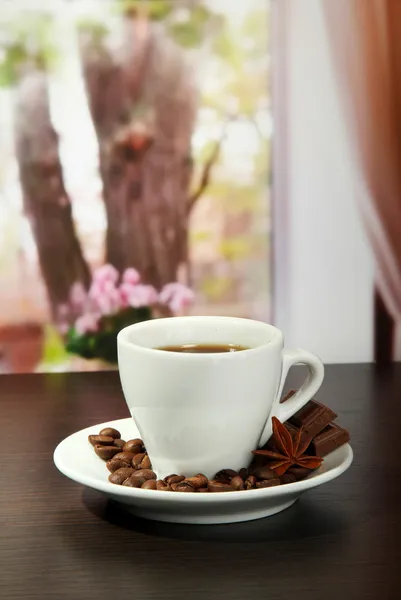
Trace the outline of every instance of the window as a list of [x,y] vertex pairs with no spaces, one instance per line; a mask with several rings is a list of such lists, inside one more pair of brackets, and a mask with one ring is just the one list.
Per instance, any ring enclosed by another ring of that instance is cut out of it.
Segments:
[[[54,316],[73,282],[107,260],[120,269],[133,265],[156,288],[167,281],[178,279],[193,286],[195,297],[192,314],[222,314],[269,320],[270,310],[270,152],[271,126],[269,83],[269,57],[270,5],[266,0],[123,0],[53,0],[49,2],[16,0],[0,8],[0,177],[0,353],[0,369],[7,371],[74,367],[63,353],[61,340],[54,326]],[[28,356],[22,348],[33,346]]]

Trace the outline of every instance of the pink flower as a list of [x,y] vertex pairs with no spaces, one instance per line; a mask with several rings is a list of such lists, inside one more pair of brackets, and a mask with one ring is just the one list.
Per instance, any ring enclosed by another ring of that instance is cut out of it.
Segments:
[[159,301],[163,304],[167,305],[173,313],[178,313],[191,305],[194,299],[194,294],[192,290],[186,286],[177,282],[173,282],[165,285],[159,295]]
[[69,324],[66,322],[62,322],[57,325],[57,328],[59,332],[62,336],[64,336],[68,333],[69,329]]
[[122,278],[123,283],[135,285],[139,283],[141,278],[139,273],[136,269],[132,268],[127,268],[124,272]]
[[150,285],[139,284],[132,287],[130,294],[129,292],[128,301],[129,305],[136,308],[154,305],[158,300],[158,295],[154,287]]
[[57,309],[57,313],[58,319],[62,320],[68,318],[70,310],[68,304],[60,304]]
[[109,264],[105,264],[94,271],[93,278],[94,282],[99,283],[97,284],[103,285],[109,282],[114,284],[118,281],[119,275],[118,271],[113,265]]
[[132,284],[127,282],[128,283],[122,283],[119,288],[120,300],[121,305],[124,309],[125,308],[131,305],[129,299],[131,295],[134,291],[136,286]]
[[92,284],[89,293],[90,308],[95,312],[99,312],[103,315],[109,315],[118,311],[121,307],[121,303],[119,290],[115,287],[115,283],[110,280],[101,282],[95,280]]
[[71,304],[74,311],[78,312],[82,311],[85,304],[87,300],[87,293],[82,283],[83,282],[76,282],[72,285],[69,296]]
[[75,328],[78,335],[83,335],[90,332],[96,332],[98,328],[98,319],[96,315],[91,313],[86,313],[78,318],[75,323]]

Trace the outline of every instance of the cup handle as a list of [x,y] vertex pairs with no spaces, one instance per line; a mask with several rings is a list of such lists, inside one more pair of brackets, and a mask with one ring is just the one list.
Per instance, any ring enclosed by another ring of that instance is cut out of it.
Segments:
[[[321,360],[315,355],[305,350],[300,348],[296,349],[284,349],[282,353],[282,370],[281,377],[276,397],[270,414],[268,418],[260,439],[259,446],[263,446],[268,440],[272,434],[272,422],[271,418],[275,416],[282,422],[286,421],[309,401],[319,389],[323,381],[324,375],[324,366]],[[289,399],[284,403],[280,403],[283,388],[289,369],[296,364],[305,364],[308,368],[309,372],[305,381],[299,390]]]

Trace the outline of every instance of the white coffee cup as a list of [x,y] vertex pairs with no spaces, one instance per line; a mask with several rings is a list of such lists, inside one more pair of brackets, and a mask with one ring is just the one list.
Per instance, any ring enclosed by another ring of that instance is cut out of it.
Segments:
[[[189,476],[200,472],[211,478],[219,469],[228,468],[236,470],[249,464],[252,450],[265,443],[272,433],[271,417],[276,415],[283,423],[312,398],[323,382],[324,368],[321,360],[303,349],[283,350],[283,334],[279,329],[264,323],[246,319],[226,317],[174,317],[143,322],[124,328],[118,335],[118,359],[121,382],[127,405],[143,439],[158,479],[173,473]],[[299,391],[283,404],[279,402],[289,368],[299,362],[309,367],[309,375]],[[213,353],[184,353],[159,350],[163,347],[185,344],[236,344],[250,348],[239,352]]]

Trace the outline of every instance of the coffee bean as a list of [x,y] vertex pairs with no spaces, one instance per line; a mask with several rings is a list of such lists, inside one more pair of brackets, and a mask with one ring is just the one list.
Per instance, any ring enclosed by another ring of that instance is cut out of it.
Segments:
[[261,480],[265,480],[272,479],[276,478],[276,475],[273,470],[272,470],[267,466],[256,466],[251,469],[251,474],[255,476],[257,479]]
[[117,459],[122,460],[125,462],[129,463],[130,466],[132,466],[132,460],[134,457],[134,455],[132,453],[128,452],[122,452],[121,453],[120,448],[118,454],[116,454],[114,458]]
[[235,478],[238,474],[237,472],[231,469],[223,469],[216,473],[214,480],[222,482],[225,483],[229,483],[234,476]]
[[[266,464],[266,457],[265,457],[261,455],[254,455],[253,458],[252,462],[249,468],[249,472],[251,472],[252,469],[257,466],[262,466]],[[265,449],[273,450],[269,447]],[[276,452],[278,451],[277,449]]]
[[296,482],[297,480],[296,476],[293,474],[287,472],[281,476],[280,479],[281,483],[283,484],[287,484]]
[[110,474],[109,478],[108,478],[111,483],[118,484],[120,485],[134,473],[134,470],[131,468],[121,468]]
[[185,476],[173,474],[172,474],[165,477],[164,480],[165,483],[170,485],[172,484],[179,483],[185,479]]
[[89,435],[88,438],[89,442],[94,446],[98,445],[109,446],[113,445],[114,441],[113,437],[101,435]]
[[186,492],[186,493],[190,492],[192,493],[196,491],[196,488],[189,481],[185,480],[179,483],[173,484],[172,483],[171,487],[173,491],[180,492]]
[[143,453],[137,453],[139,454],[135,454],[132,459],[132,466],[137,469],[141,468],[140,466],[142,461],[146,455]]
[[276,478],[274,479],[272,479],[261,481],[256,482],[256,488],[265,488],[272,487],[280,485],[280,479]]
[[162,480],[157,480],[156,483],[156,490],[161,491],[172,491],[172,488]]
[[134,477],[142,478],[145,480],[157,479],[156,475],[152,470],[148,469],[143,469],[134,471],[133,476]]
[[143,488],[141,489],[147,489],[156,490],[156,480],[154,479],[149,479],[144,482],[141,487]]
[[244,480],[239,475],[237,476],[232,478],[230,484],[234,489],[239,491],[244,489]]
[[209,492],[214,492],[212,493],[221,492],[228,492],[235,491],[233,487],[230,484],[215,480],[210,480],[208,483],[208,488]]
[[95,446],[94,447],[95,453],[101,458],[106,461],[110,459],[118,453],[119,453],[120,448],[113,446],[107,446],[97,445]]
[[209,490],[206,486],[205,488],[201,488],[197,490],[197,493],[208,493],[209,491]]
[[156,474],[152,471],[148,469],[144,470],[134,470],[133,474],[130,477],[135,478],[140,482],[141,486],[145,481],[153,479],[156,479]]
[[143,443],[141,439],[133,439],[126,442],[123,447],[123,451],[131,452],[134,454],[138,454],[143,452]]
[[196,489],[198,489],[206,487],[208,483],[208,479],[205,475],[201,474],[197,474],[197,475],[185,479],[182,483],[186,482],[190,484]]
[[141,462],[139,466],[141,470],[142,469],[151,469],[151,462],[149,456],[146,454]]
[[244,484],[244,489],[247,490],[255,488],[256,484],[256,477],[252,475],[249,475],[245,481]]
[[113,428],[107,427],[106,427],[99,432],[99,435],[108,436],[113,438],[114,439],[121,438],[121,435],[119,431]]
[[113,458],[107,461],[106,466],[108,470],[112,473],[121,468],[131,468],[131,464],[119,459],[116,459],[114,456]]
[[118,439],[114,439],[114,445],[122,449],[125,443],[126,443],[125,440],[120,439],[116,438]]
[[141,488],[142,485],[140,480],[131,476],[132,477],[128,477],[125,481],[123,481],[122,485],[128,487],[137,488]]
[[239,476],[244,480],[248,477],[249,473],[248,469],[246,468],[242,468],[239,472]]
[[297,480],[301,480],[305,478],[309,475],[311,474],[311,470],[304,467],[294,466],[289,469],[288,469],[287,473],[289,473],[295,476]]

